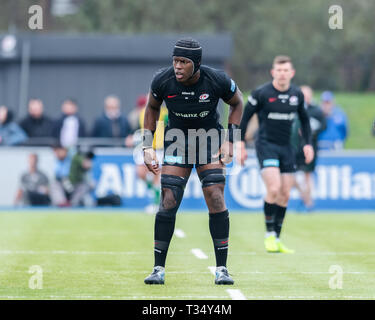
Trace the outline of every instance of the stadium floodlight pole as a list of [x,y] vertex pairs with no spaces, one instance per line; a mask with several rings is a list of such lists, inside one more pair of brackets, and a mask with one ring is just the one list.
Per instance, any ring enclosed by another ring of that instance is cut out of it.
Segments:
[[26,108],[28,92],[29,77],[30,65],[30,59],[31,45],[29,41],[25,40],[22,45],[21,69],[20,76],[20,84],[19,103],[17,115],[19,117],[21,117],[27,113]]

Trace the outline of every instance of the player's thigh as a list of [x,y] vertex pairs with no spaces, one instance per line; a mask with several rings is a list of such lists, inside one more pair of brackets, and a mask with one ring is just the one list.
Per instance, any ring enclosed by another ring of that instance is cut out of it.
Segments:
[[282,195],[287,196],[289,196],[291,190],[294,184],[294,174],[290,173],[282,173],[281,176],[281,188],[280,188]]
[[261,175],[266,188],[268,192],[277,192],[280,190],[281,184],[281,178],[280,169],[277,167],[266,167],[261,170]]
[[220,163],[211,163],[197,167],[197,172],[201,180],[204,197],[208,208],[210,213],[223,212],[226,208],[224,197],[225,177],[225,166]]

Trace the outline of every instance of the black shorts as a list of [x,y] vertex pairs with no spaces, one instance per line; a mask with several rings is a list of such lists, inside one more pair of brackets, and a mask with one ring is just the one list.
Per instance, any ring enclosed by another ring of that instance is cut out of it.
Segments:
[[296,170],[296,166],[295,153],[294,148],[290,145],[278,145],[270,142],[258,141],[256,144],[256,152],[260,167],[262,169],[269,167],[278,167],[281,173],[294,173]]
[[163,165],[169,165],[188,168],[198,167],[210,163],[219,163],[219,157],[215,156],[219,151],[221,145],[224,138],[223,126],[219,125],[215,128],[207,128],[184,130],[176,128],[166,128],[164,136],[164,150]]

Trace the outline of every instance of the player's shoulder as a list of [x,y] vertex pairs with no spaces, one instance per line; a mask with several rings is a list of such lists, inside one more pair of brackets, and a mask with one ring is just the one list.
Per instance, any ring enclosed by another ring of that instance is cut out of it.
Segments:
[[291,83],[290,88],[290,94],[293,95],[300,96],[298,97],[303,97],[303,95],[302,91],[299,86],[295,85],[296,84]]
[[160,69],[154,74],[152,82],[155,83],[162,84],[174,78],[175,76],[173,66],[169,66],[171,67],[167,67]]
[[265,83],[260,85],[253,90],[253,93],[256,94],[261,94],[270,92],[273,89],[272,82],[267,82]]
[[225,71],[204,65],[203,65],[200,67],[202,75],[213,82],[219,83],[229,78]]

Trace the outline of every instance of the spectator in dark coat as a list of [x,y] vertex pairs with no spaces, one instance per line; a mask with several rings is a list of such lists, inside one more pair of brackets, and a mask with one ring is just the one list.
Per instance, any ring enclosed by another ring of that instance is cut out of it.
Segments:
[[20,123],[20,125],[24,131],[25,131],[29,138],[40,137],[52,137],[53,122],[48,116],[44,115],[44,111],[43,102],[39,99],[30,99],[28,107],[28,114]]
[[21,127],[15,122],[12,120],[13,118],[12,112],[5,106],[0,106],[0,146],[11,146],[19,144],[27,140],[28,137]]
[[85,124],[78,114],[78,107],[76,102],[72,99],[68,99],[63,102],[62,107],[62,116],[56,122],[53,129],[53,137],[57,138],[62,146],[69,148],[77,145],[78,139],[80,137],[86,137]]
[[93,130],[92,135],[93,137],[110,138],[126,138],[130,134],[131,130],[127,117],[121,113],[120,106],[120,101],[118,97],[112,95],[105,98],[104,104],[104,110],[101,116],[96,119]]

